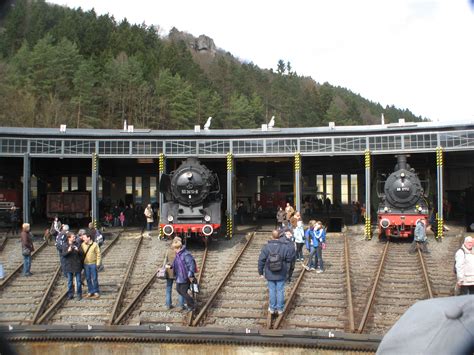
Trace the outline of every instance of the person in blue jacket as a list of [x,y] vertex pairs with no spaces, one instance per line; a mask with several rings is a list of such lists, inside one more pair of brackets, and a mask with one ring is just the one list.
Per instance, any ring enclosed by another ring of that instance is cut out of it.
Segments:
[[268,311],[272,314],[278,313],[279,314],[283,313],[284,305],[284,293],[285,281],[287,277],[288,265],[293,260],[294,254],[289,253],[289,249],[285,243],[279,240],[279,232],[275,229],[272,233],[272,239],[262,248],[258,262],[258,272],[261,278],[266,278],[269,291],[269,306]]
[[322,222],[318,221],[311,220],[309,223],[309,227],[305,234],[306,244],[307,249],[310,253],[308,261],[304,268],[307,270],[316,270],[317,266],[317,272],[320,273],[324,271],[324,265],[322,256],[322,252],[323,244],[326,240],[326,235],[325,230],[323,227]]
[[179,295],[180,295],[185,299],[187,311],[194,311],[195,309],[194,299],[188,294],[188,289],[190,288],[190,284],[194,281],[194,275],[196,271],[196,264],[194,258],[182,243],[181,241],[175,238],[172,243],[172,247],[176,254],[175,258],[172,264],[167,264],[166,268],[172,268],[174,272],[176,284],[176,289]]

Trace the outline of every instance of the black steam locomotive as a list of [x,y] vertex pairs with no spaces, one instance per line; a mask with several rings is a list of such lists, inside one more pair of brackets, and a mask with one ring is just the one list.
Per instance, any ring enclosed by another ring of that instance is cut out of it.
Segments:
[[174,171],[170,174],[162,174],[160,181],[160,192],[164,193],[165,201],[161,207],[160,220],[160,226],[164,234],[169,237],[174,235],[184,238],[196,238],[205,240],[209,237],[217,237],[221,227],[221,209],[222,197],[220,191],[220,186],[218,176],[201,163],[195,158],[188,158]]
[[[398,155],[394,172],[390,174],[383,184],[383,190],[378,193],[381,199],[378,210],[379,238],[387,237],[404,238],[412,237],[417,221],[422,217],[428,218],[428,207],[425,192],[429,190],[424,188],[422,182],[412,167],[407,163],[407,155]],[[427,182],[423,181],[424,185]]]

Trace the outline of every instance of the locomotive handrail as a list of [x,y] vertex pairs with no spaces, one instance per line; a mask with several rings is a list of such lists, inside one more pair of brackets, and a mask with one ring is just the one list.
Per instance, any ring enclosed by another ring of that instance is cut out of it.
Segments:
[[253,232],[240,252],[236,257],[231,265],[229,269],[215,290],[192,323],[192,326],[197,326],[213,302],[223,286],[233,271],[238,262],[245,251],[250,244],[256,232]]
[[424,260],[423,256],[417,242],[417,250],[422,268],[424,280],[425,280],[425,285],[426,285],[429,297],[429,298],[433,298],[433,294],[431,286],[429,277],[426,266]]
[[362,333],[365,327],[367,321],[368,315],[372,307],[374,299],[375,299],[375,294],[381,274],[385,261],[390,242],[388,241],[387,241],[383,252],[379,266],[369,298],[364,312],[361,321],[357,330],[358,333]]

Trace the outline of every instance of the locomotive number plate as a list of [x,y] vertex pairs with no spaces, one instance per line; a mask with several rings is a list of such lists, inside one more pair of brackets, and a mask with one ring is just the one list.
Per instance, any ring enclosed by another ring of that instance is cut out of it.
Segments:
[[181,194],[186,195],[195,195],[199,194],[199,190],[195,189],[191,190],[186,189],[182,189],[181,192]]
[[397,191],[405,192],[409,192],[410,190],[410,188],[408,187],[397,187],[396,190]]

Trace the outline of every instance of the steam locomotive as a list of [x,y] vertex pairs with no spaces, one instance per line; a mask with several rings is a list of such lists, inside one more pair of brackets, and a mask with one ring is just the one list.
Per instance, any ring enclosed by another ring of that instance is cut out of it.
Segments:
[[210,237],[216,238],[220,232],[221,224],[221,208],[222,198],[218,176],[201,163],[195,158],[187,158],[176,170],[169,174],[162,174],[160,181],[160,192],[164,193],[165,201],[161,207],[160,218],[160,226],[166,237],[179,236],[183,238],[193,238],[206,241]]
[[379,239],[386,238],[408,238],[413,236],[416,223],[422,217],[427,218],[429,212],[425,192],[429,190],[422,185],[428,182],[420,180],[417,173],[407,163],[407,155],[397,155],[397,163],[394,170],[385,181],[383,191],[379,192],[379,196],[381,199],[378,209],[378,227]]

